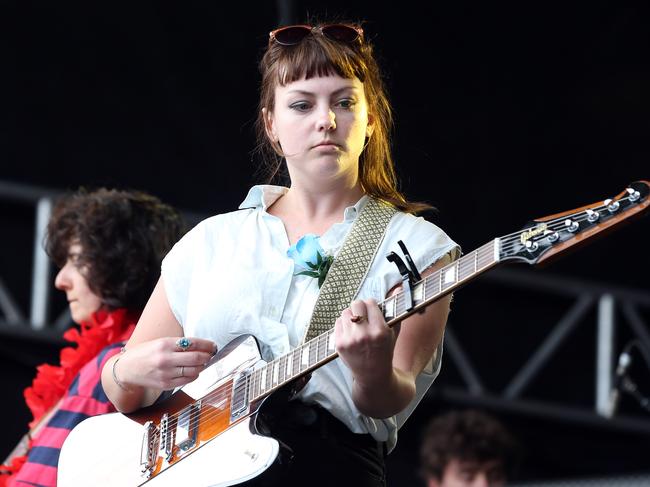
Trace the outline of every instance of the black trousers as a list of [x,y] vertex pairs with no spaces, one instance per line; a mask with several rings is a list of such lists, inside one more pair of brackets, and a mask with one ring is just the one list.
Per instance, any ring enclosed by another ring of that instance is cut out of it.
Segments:
[[307,406],[297,401],[291,401],[274,419],[271,428],[272,436],[280,441],[283,445],[277,464],[259,478],[247,485],[254,487],[291,486],[328,487],[386,487],[385,452],[384,443],[379,443],[369,434],[354,434],[342,423],[321,407]]

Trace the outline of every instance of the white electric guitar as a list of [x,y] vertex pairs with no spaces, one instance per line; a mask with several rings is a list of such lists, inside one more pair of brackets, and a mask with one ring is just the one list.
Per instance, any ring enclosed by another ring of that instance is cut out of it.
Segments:
[[[221,350],[196,380],[158,404],[127,415],[115,413],[89,418],[74,428],[63,445],[59,462],[58,487],[116,486],[131,487],[143,485],[149,487],[190,485],[196,487],[239,485],[259,476],[272,473],[280,447],[265,421],[292,393],[297,382],[304,381],[312,371],[337,357],[332,329],[298,347],[289,353],[268,363],[261,360],[256,341],[252,336],[240,337]],[[495,239],[385,300],[379,305],[388,325],[392,326],[500,263],[515,261],[537,264],[548,261],[559,254],[642,214],[649,206],[650,182],[640,181],[632,184],[617,197],[580,208],[536,220],[521,230]]]

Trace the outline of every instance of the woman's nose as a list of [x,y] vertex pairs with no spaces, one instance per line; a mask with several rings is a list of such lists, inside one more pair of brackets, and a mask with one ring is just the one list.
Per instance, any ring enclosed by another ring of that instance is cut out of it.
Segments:
[[323,110],[320,114],[317,123],[317,127],[318,131],[330,131],[336,128],[335,114],[332,110],[328,108],[327,110]]
[[54,281],[55,287],[59,290],[67,290],[70,286],[70,281],[67,270],[68,264],[60,269],[56,276]]

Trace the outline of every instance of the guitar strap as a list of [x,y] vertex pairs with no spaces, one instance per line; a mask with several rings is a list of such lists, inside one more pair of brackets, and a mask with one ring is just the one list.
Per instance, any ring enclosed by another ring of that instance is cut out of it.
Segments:
[[372,262],[383,239],[388,225],[392,217],[398,210],[392,206],[380,200],[370,197],[355,221],[339,252],[334,259],[320,290],[310,322],[307,328],[303,342],[310,340],[332,328],[343,310],[347,308],[358,293]]

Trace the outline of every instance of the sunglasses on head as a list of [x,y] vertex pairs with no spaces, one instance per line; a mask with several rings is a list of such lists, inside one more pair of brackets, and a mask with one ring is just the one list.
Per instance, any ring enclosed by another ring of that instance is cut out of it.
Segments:
[[322,26],[299,25],[294,25],[282,27],[272,31],[269,34],[269,44],[274,41],[281,45],[288,46],[299,44],[304,39],[308,36],[314,33],[318,33],[332,40],[347,43],[353,43],[359,39],[363,39],[363,28],[348,24],[327,24]]

